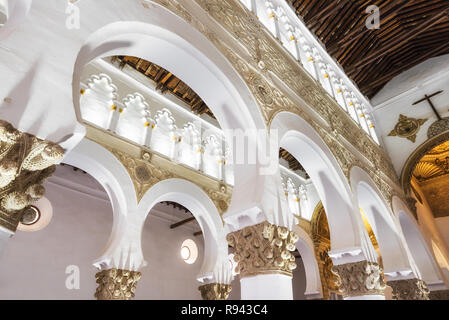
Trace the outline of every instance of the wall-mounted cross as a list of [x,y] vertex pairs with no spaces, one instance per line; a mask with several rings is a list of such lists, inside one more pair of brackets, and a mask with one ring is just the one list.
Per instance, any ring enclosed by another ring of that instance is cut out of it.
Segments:
[[438,120],[442,120],[441,116],[440,116],[432,102],[430,98],[439,94],[443,92],[443,90],[440,90],[430,95],[425,94],[424,98],[417,101],[412,104],[413,105],[415,105],[421,102],[426,101],[429,103]]

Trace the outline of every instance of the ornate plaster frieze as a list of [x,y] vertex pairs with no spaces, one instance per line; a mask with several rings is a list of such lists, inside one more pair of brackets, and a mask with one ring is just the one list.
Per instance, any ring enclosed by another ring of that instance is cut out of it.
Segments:
[[232,289],[231,285],[227,284],[215,283],[209,283],[211,284],[207,284],[200,286],[198,288],[201,294],[203,300],[227,300]]
[[427,287],[426,283],[422,280],[415,278],[413,279],[405,279],[401,280],[389,281],[387,283],[393,290],[392,294],[393,300],[429,300],[429,290]]
[[149,149],[127,141],[120,137],[112,133],[85,123],[87,130],[86,137],[108,149],[123,165],[126,169],[133,183],[136,193],[136,199],[138,203],[148,190],[157,183],[164,180],[172,178],[178,178],[187,180],[199,186],[208,195],[215,205],[221,216],[227,210],[230,204],[232,193],[232,187],[220,181],[216,180],[197,171],[181,164],[175,163],[166,157],[155,153]]
[[228,234],[227,239],[229,245],[235,249],[234,254],[234,259],[237,263],[236,271],[242,277],[246,277],[261,274],[283,274],[292,276],[292,270],[296,269],[295,257],[290,253],[296,249],[295,244],[299,237],[297,234],[285,227],[277,226],[265,221],[264,222],[251,226],[242,229]]
[[435,291],[430,291],[429,295],[429,299],[432,300],[449,300],[449,290],[437,290]]
[[449,131],[449,117],[446,117],[433,123],[431,125],[428,129],[427,133],[428,139],[430,139],[442,133],[447,132]]
[[386,286],[382,274],[382,268],[376,263],[370,262],[366,261],[362,261],[333,266],[332,272],[338,276],[337,286],[344,297],[352,297],[368,295],[384,295],[384,291]]
[[[254,14],[250,13],[238,0],[197,0],[193,2],[180,0],[153,0],[186,20],[206,36],[227,58],[246,83],[256,99],[266,122],[269,127],[276,114],[283,111],[289,111],[300,116],[314,127],[327,144],[339,163],[344,165],[343,170],[348,178],[350,169],[358,161],[357,165],[376,177],[375,181],[378,187],[384,189],[382,193],[387,203],[391,204],[391,199],[395,195],[405,199],[402,191],[398,186],[398,179],[388,155],[352,120],[315,80],[311,78],[295,59],[287,53],[265,29]],[[197,17],[190,14],[188,10],[198,6],[208,13],[214,22],[207,21],[201,22]],[[277,85],[280,81],[292,91],[298,99],[304,101],[308,108],[295,102],[284,89]],[[217,23],[226,33],[215,31],[218,27],[211,28],[210,23]],[[233,44],[229,44],[224,40],[228,37],[233,37]],[[394,191],[386,186],[393,186]],[[347,144],[351,145],[350,149]]]
[[105,270],[101,271],[96,274],[96,282],[98,285],[94,296],[99,300],[128,300],[132,299],[135,295],[136,288],[137,284],[141,277],[141,273],[137,271],[132,271],[112,268],[112,269]]
[[55,168],[54,164],[58,162],[62,159],[64,151],[60,146],[54,143],[40,139],[32,135],[17,130],[8,122],[0,120],[0,226],[4,227],[13,232],[15,232],[22,215],[25,208],[41,198],[45,192],[42,182],[54,172]]

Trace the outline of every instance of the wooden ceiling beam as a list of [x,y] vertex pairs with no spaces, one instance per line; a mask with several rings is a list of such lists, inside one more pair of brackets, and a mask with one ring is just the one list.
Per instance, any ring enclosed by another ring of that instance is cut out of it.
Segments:
[[342,0],[338,1],[333,1],[329,4],[319,13],[313,17],[312,18],[308,23],[313,24],[317,22],[322,22],[340,9],[342,5],[343,5],[349,1],[347,0]]
[[[368,33],[375,34],[377,30],[370,30],[365,26],[366,17],[363,17],[363,23],[358,26],[358,27],[348,34],[338,42],[338,46],[346,46],[350,43],[358,39]],[[386,16],[381,15],[382,28],[394,24],[393,18],[397,16],[401,9],[408,5],[409,1],[405,0],[400,3],[398,7]]]
[[186,219],[180,221],[170,225],[170,229],[173,229],[183,225],[187,223],[195,220],[195,217],[191,216],[193,217],[190,217]]
[[355,64],[350,67],[349,70],[362,67],[374,61],[400,47],[416,37],[420,34],[427,30],[437,23],[443,20],[447,19],[447,10],[446,10],[435,15],[430,19],[425,22],[421,25],[417,26],[405,34],[391,41],[387,44],[370,53],[362,59]]
[[395,76],[399,74],[404,70],[410,68],[408,67],[413,66],[420,62],[421,62],[427,59],[428,57],[435,56],[448,49],[448,47],[447,43],[443,43],[443,44],[424,54],[420,56],[416,60],[412,61],[410,61],[400,69],[398,70],[394,70],[388,74],[384,75],[384,76],[379,78],[374,81],[365,84],[360,86],[360,89],[363,90],[369,88],[369,86],[375,86],[383,83],[391,79]]

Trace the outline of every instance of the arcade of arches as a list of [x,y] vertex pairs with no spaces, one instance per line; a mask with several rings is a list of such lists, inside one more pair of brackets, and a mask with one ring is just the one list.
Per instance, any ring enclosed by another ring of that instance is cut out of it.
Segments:
[[[410,25],[401,37],[402,49],[381,31],[360,30],[364,16],[342,32],[323,34],[323,28],[334,28],[344,2],[266,0],[126,0],[66,1],[0,0],[0,48],[0,79],[0,275],[0,299],[198,299],[213,300],[240,299],[411,300],[449,299],[449,104],[449,55],[446,49],[433,44],[432,28],[440,28],[446,17],[413,5],[394,6],[374,1],[388,16],[397,17],[415,13],[416,23],[426,25],[418,39],[429,43],[430,49],[418,47]],[[362,54],[353,38],[358,29],[365,42],[370,31],[377,44]],[[407,68],[396,60],[405,54],[411,57]],[[347,59],[336,47],[337,42],[351,52]],[[358,4],[351,4],[353,14],[366,14]],[[366,74],[353,70],[366,65]],[[449,10],[437,1],[439,10]],[[376,73],[371,64],[382,66]],[[388,54],[379,53],[384,45]]]

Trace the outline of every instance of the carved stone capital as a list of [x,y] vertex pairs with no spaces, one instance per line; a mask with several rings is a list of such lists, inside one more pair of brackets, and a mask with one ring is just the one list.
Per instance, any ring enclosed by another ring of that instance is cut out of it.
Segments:
[[135,292],[137,284],[141,277],[141,273],[136,271],[132,271],[112,268],[112,269],[105,270],[101,271],[96,274],[96,282],[98,286],[95,293],[95,297],[99,300],[130,300],[135,296]]
[[437,290],[435,291],[430,291],[429,295],[429,299],[432,300],[449,300],[449,290]]
[[429,290],[425,282],[416,278],[411,279],[399,280],[392,281],[388,281],[387,284],[393,289],[392,296],[393,300],[429,300]]
[[227,300],[232,289],[231,285],[227,284],[215,283],[209,283],[211,284],[206,284],[198,287],[198,289],[200,292],[203,300]]
[[40,139],[32,135],[17,130],[8,122],[0,120],[0,226],[4,227],[15,232],[25,208],[41,198],[45,192],[45,188],[40,184],[54,172],[55,168],[54,164],[58,163],[62,159],[64,151],[60,146],[51,142]]
[[377,263],[365,261],[356,262],[338,265],[332,267],[332,272],[338,276],[336,283],[344,297],[352,297],[368,295],[384,295],[384,290],[386,286],[382,276],[382,268]]
[[234,259],[237,263],[236,271],[243,277],[252,276],[260,274],[284,274],[292,277],[292,272],[296,267],[295,259],[291,252],[295,250],[295,244],[298,239],[298,235],[287,228],[274,225],[266,221],[256,225],[250,226],[228,234],[227,239],[230,246],[235,248]]

